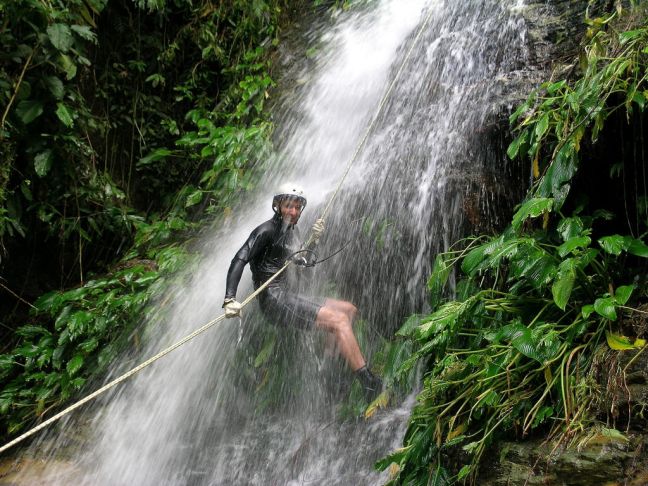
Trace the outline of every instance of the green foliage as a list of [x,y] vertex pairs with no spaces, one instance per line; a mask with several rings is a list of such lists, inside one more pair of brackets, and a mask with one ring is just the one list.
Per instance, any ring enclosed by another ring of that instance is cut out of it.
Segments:
[[[463,461],[467,471],[475,475],[482,454],[495,438],[507,431],[514,431],[523,436],[550,422],[552,434],[562,433],[569,437],[594,419],[591,405],[595,397],[591,366],[596,347],[602,343],[611,323],[618,321],[619,313],[634,312],[628,304],[634,294],[637,268],[619,264],[621,260],[630,261],[623,255],[615,256],[599,249],[586,235],[592,231],[587,218],[572,216],[553,223],[546,231],[536,231],[530,236],[511,230],[465,250],[443,254],[437,260],[434,275],[439,275],[438,266],[447,272],[446,262],[463,261],[464,279],[458,286],[479,289],[462,298],[444,303],[430,315],[418,317],[415,324],[407,323],[400,332],[418,342],[418,348],[400,369],[407,373],[419,361],[432,362],[405,438],[405,448],[381,462],[383,468],[394,462],[400,465],[399,483],[420,484],[430,480],[429,462],[449,469],[443,458],[449,455]],[[578,235],[561,234],[557,229],[573,223],[576,218],[581,229]],[[647,289],[642,287],[636,294],[645,298]],[[578,238],[578,245],[571,243],[567,252],[564,245]]]
[[[186,263],[186,253],[176,243],[195,236],[200,218],[226,215],[233,198],[253,185],[260,163],[270,156],[272,127],[264,110],[273,85],[270,60],[277,43],[280,23],[287,21],[283,8],[296,5],[280,0],[197,2],[190,0],[48,2],[20,0],[0,3],[3,28],[0,32],[0,104],[3,108],[0,131],[0,265],[11,288],[33,288],[21,280],[30,276],[22,267],[28,261],[37,271],[47,293],[20,296],[36,305],[37,311],[11,316],[18,331],[4,341],[9,352],[0,356],[2,382],[0,408],[3,429],[11,434],[75,394],[88,379],[102,372],[121,347],[120,341],[139,320],[151,292],[161,284],[160,274],[171,274]],[[155,261],[152,265],[130,266],[134,261]]]
[[[517,125],[517,135],[508,148],[510,158],[527,157],[532,161],[534,175],[538,179],[533,192],[536,197],[554,197],[556,208],[561,207],[570,190],[570,181],[580,166],[581,146],[586,138],[595,144],[608,116],[622,108],[629,116],[637,109],[643,112],[648,95],[647,74],[648,58],[645,47],[648,42],[648,26],[644,7],[638,7],[627,12],[617,12],[604,19],[588,20],[587,44],[580,59],[582,74],[574,83],[564,80],[543,83],[510,117],[511,124]],[[627,22],[632,22],[630,30],[618,31],[625,27]]]
[[49,240],[59,247],[63,274],[83,277],[84,270],[108,264],[105,243],[126,249],[142,216],[158,221],[169,216],[194,221],[207,212],[217,214],[227,207],[229,197],[249,187],[254,175],[247,170],[268,155],[271,126],[264,118],[263,107],[273,83],[268,60],[277,41],[278,27],[284,4],[281,0],[221,2],[217,5],[186,0],[130,3],[94,0],[67,5],[26,0],[2,3],[4,28],[0,34],[0,105],[4,106],[0,135],[6,162],[0,175],[0,243],[7,257],[22,250],[15,238]]
[[20,344],[9,353],[0,355],[0,378],[4,384],[0,394],[0,415],[5,431],[10,434],[17,432],[51,409],[61,405],[78,391],[91,378],[103,372],[124,345],[133,345],[123,341],[126,335],[142,318],[148,299],[163,282],[161,276],[175,270],[186,261],[186,254],[181,257],[184,262],[178,262],[177,250],[158,253],[158,261],[134,261],[107,276],[88,281],[83,286],[64,292],[51,292],[40,297],[35,303],[31,323],[20,327],[16,332],[21,339]]
[[[529,157],[537,180],[512,218],[511,226],[499,235],[459,241],[458,248],[437,256],[428,287],[431,293],[432,314],[410,318],[398,332],[416,344],[412,356],[403,363],[399,373],[409,373],[419,365],[427,372],[401,448],[376,464],[381,470],[398,465],[393,484],[449,484],[470,479],[475,483],[483,453],[499,438],[512,435],[523,437],[540,431],[567,444],[596,423],[601,405],[594,360],[601,345],[619,351],[645,346],[645,340],[623,337],[624,324],[648,298],[646,271],[648,220],[641,218],[640,194],[624,210],[638,213],[615,215],[604,209],[584,213],[586,193],[570,194],[580,161],[581,143],[587,135],[593,145],[603,132],[606,119],[616,110],[624,110],[628,117],[645,106],[648,24],[642,7],[606,18],[591,20],[580,77],[574,81],[547,82],[513,113],[510,123],[517,123],[518,135],[508,148],[509,157]],[[615,234],[631,216],[638,221],[635,235]],[[613,170],[605,170],[605,176],[613,177],[627,169],[624,162],[616,162]],[[460,268],[463,273],[452,289],[448,288],[449,276]],[[619,32],[616,27],[630,21],[631,27]],[[572,207],[572,215],[561,214],[560,209]],[[591,199],[602,205],[606,200],[594,195]],[[645,185],[636,187],[641,194]]]

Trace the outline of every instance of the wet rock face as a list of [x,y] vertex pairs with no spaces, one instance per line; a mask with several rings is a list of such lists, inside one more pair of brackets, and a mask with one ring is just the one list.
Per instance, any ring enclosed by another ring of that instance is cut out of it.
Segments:
[[632,430],[639,432],[645,431],[648,424],[648,352],[639,350],[616,351],[609,349],[605,349],[600,364],[597,379],[601,393],[598,405],[599,418],[617,429]]
[[[489,154],[487,161],[499,160],[497,164],[489,163],[476,169],[473,160],[457,178],[463,181],[473,181],[463,191],[463,211],[468,226],[467,233],[491,233],[502,229],[509,223],[513,206],[522,199],[530,180],[529,169],[523,161],[510,161],[506,155],[506,149],[511,140],[511,128],[509,124],[509,116],[521,102],[525,100],[531,91],[547,80],[564,78],[571,75],[576,66],[581,40],[587,27],[584,21],[587,11],[590,17],[601,15],[608,2],[602,0],[582,1],[566,0],[526,0],[523,5],[513,7],[513,11],[522,19],[526,29],[526,49],[524,53],[518,53],[523,60],[516,67],[493,80],[494,85],[489,88],[492,95],[492,114],[476,136],[475,144],[484,147]],[[478,179],[474,179],[477,172]]]
[[562,63],[571,63],[579,47],[580,41],[587,26],[583,21],[587,13],[591,17],[596,17],[609,10],[608,1],[594,0],[588,8],[588,1],[558,0],[539,1],[529,0],[523,8],[522,14],[527,21],[530,28],[529,32],[530,62],[536,65],[554,69]]
[[479,484],[485,486],[524,485],[533,486],[537,485],[550,486],[634,485],[638,486],[648,484],[648,466],[646,450],[648,446],[648,437],[640,435],[630,435],[626,438],[607,433],[598,433],[592,435],[587,442],[579,448],[574,447],[566,450],[557,450],[553,444],[547,444],[538,440],[521,443],[502,443],[493,455],[487,470],[483,471]]
[[598,384],[599,396],[595,402],[597,418],[608,425],[587,430],[568,448],[558,444],[537,439],[520,442],[500,442],[491,453],[491,457],[484,460],[485,467],[480,478],[480,484],[488,486],[519,485],[578,486],[603,485],[627,485],[636,486],[648,484],[648,436],[645,432],[648,421],[648,353],[639,350],[615,351],[604,345],[599,348],[594,359],[594,373]]

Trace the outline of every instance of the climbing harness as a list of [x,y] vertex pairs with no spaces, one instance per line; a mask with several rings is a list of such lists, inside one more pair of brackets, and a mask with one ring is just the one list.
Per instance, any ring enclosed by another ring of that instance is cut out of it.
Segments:
[[[157,354],[68,407],[16,438],[0,447],[0,454],[61,418],[110,389],[121,383],[159,359],[201,334],[225,319],[224,313]],[[348,163],[346,168],[341,177],[320,218],[324,219],[328,213],[344,182],[353,164],[357,159],[385,106],[405,66],[431,18],[435,10],[431,9],[420,27],[388,88],[385,92],[371,121]],[[242,308],[248,304],[265,289],[294,262],[289,259],[281,268],[240,304]],[[312,233],[304,246],[308,247],[313,239]]]
[[[318,264],[322,263],[330,259],[338,254],[348,247],[352,240],[349,239],[337,250],[326,257],[320,260],[317,259],[318,255],[314,250],[306,249],[302,249],[295,252],[290,255],[287,259],[287,261],[291,261],[293,264],[304,267],[313,267]],[[312,254],[314,258],[312,262],[304,263],[294,258],[294,257],[302,253],[307,253]]]

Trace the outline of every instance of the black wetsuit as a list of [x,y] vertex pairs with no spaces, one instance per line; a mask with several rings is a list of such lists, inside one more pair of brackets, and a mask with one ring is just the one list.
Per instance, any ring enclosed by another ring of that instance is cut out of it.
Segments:
[[[227,276],[225,298],[235,298],[238,286],[245,265],[249,263],[252,273],[253,282],[256,289],[283,267],[289,257],[299,249],[299,234],[294,225],[284,226],[280,215],[275,215],[273,218],[263,223],[253,230],[249,237],[233,258]],[[322,305],[320,299],[301,296],[289,288],[286,272],[282,272],[259,296],[259,302],[264,315],[277,324],[293,326],[304,329],[310,328],[314,325],[317,314]]]

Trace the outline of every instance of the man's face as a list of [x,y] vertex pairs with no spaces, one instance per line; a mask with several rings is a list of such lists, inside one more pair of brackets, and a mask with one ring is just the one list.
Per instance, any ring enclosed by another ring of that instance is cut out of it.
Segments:
[[280,210],[283,221],[288,224],[292,225],[296,224],[300,216],[302,210],[302,206],[301,202],[297,199],[292,198],[288,198],[280,203]]

